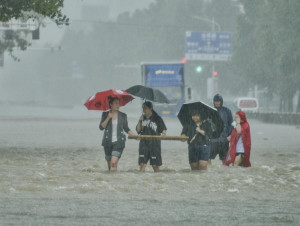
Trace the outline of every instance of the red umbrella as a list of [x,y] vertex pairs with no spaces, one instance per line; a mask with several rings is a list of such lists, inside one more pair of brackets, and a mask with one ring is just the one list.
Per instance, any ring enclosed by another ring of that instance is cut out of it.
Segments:
[[99,92],[92,96],[86,101],[84,105],[86,106],[88,110],[101,110],[105,111],[110,109],[108,97],[110,96],[113,97],[118,97],[120,101],[120,106],[123,106],[133,99],[134,99],[130,94],[123,90],[116,90],[112,89],[110,90]]

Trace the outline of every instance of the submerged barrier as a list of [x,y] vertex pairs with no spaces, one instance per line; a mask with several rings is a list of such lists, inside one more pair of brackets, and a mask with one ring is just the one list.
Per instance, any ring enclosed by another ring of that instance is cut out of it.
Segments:
[[274,112],[247,112],[247,117],[250,118],[260,120],[267,123],[288,124],[293,125],[300,125],[300,113],[296,113]]

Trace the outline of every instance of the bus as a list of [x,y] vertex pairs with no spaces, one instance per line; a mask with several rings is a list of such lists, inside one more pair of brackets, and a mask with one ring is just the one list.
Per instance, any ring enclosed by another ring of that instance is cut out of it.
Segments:
[[169,117],[176,117],[182,105],[185,101],[186,93],[184,75],[184,63],[174,62],[176,63],[168,62],[161,62],[157,63],[141,63],[142,77],[142,85],[158,89],[165,94],[168,99],[169,99],[170,103],[166,104],[158,103],[153,103],[155,111],[162,116]]

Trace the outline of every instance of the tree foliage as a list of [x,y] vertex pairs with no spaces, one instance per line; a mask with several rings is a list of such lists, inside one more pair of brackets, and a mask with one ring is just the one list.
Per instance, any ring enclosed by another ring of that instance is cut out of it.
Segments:
[[[114,21],[86,20],[73,22],[71,29],[67,30],[61,44],[64,50],[60,52],[53,52],[52,58],[49,54],[39,62],[40,73],[44,76],[64,78],[66,82],[65,86],[69,88],[71,82],[67,78],[73,78],[74,69],[79,68],[84,78],[80,82],[81,87],[76,86],[76,94],[83,96],[90,94],[92,90],[96,91],[110,87],[125,89],[134,84],[141,83],[140,62],[162,62],[179,61],[184,57],[185,47],[185,31],[211,31],[212,27],[210,20],[214,19],[220,26],[222,31],[234,32],[236,28],[235,19],[239,11],[236,1],[228,0],[157,0],[148,7],[131,13],[123,13]],[[196,62],[186,62],[186,83],[196,92],[202,92],[206,98],[206,80],[211,74],[211,63],[202,61],[204,69],[201,75],[195,73],[193,67]],[[232,70],[226,62],[216,62],[216,67],[222,71],[220,78],[220,84],[229,83],[233,74]],[[196,18],[207,18],[206,22]],[[45,70],[48,65],[55,65]]]
[[299,46],[300,40],[300,19],[298,15],[300,8],[300,2],[296,0],[288,0],[284,1],[278,0],[240,0],[243,6],[244,13],[239,16],[238,21],[238,28],[237,37],[234,48],[233,63],[240,75],[246,78],[254,84],[258,84],[262,87],[268,87],[269,92],[278,94],[285,103],[285,110],[292,111],[292,98],[297,90],[300,79],[300,68],[299,64],[300,56]]
[[[70,32],[66,37],[62,45],[66,48],[71,50],[75,45],[77,51],[82,54],[72,54],[72,60],[81,63],[87,75],[95,76],[121,73],[125,76],[132,76],[130,70],[117,71],[116,66],[124,64],[129,65],[138,65],[142,62],[179,61],[184,57],[185,47],[185,35],[186,31],[211,31],[212,27],[210,20],[214,19],[220,26],[222,31],[234,32],[236,28],[235,23],[235,18],[239,10],[235,2],[231,0],[213,1],[187,0],[158,0],[143,10],[137,10],[133,14],[127,13],[121,14],[116,21],[112,22],[95,21],[91,32],[85,35],[81,36],[80,40],[76,39],[75,33]],[[188,67],[193,67],[193,63],[188,62],[186,66],[189,80],[191,84],[206,86],[206,80],[208,76],[211,76],[210,63],[204,62],[200,62],[208,68],[199,77]],[[223,67],[225,72],[226,65],[221,63],[216,63],[219,67]],[[207,21],[197,19],[196,17],[207,18]],[[222,79],[226,80],[227,74]],[[233,73],[228,72],[228,76]]]
[[[7,22],[13,19],[21,19],[25,21],[29,19],[37,20],[39,23],[45,18],[49,18],[54,21],[58,25],[69,25],[69,18],[61,12],[62,11],[64,0],[28,0],[24,1],[16,0],[0,0],[0,22]],[[12,55],[13,50],[14,46],[24,50],[31,44],[24,38],[24,34],[28,34],[28,31],[21,31],[5,30],[2,39],[0,36],[0,53],[2,53],[6,50],[8,50],[14,59],[18,59]],[[7,37],[8,34],[11,37]]]
[[36,12],[31,15],[27,16],[30,18],[39,19],[41,16],[50,18],[54,20],[56,24],[60,25],[69,23],[69,18],[65,15],[63,15],[62,11],[64,0],[28,0],[24,1],[14,0],[0,0],[0,21],[4,22],[14,18],[15,19],[23,18],[25,12]]

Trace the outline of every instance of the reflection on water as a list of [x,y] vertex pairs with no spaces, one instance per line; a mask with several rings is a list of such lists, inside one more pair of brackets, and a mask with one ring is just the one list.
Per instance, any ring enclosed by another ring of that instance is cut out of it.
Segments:
[[[178,142],[164,141],[162,145],[164,164],[160,173],[153,173],[149,166],[144,174],[139,172],[137,162],[138,158],[137,141],[129,140],[119,165],[119,173],[108,173],[103,151],[100,146],[101,134],[97,128],[98,120],[81,120],[57,121],[48,119],[36,121],[1,120],[0,167],[0,220],[3,224],[24,225],[105,225],[116,223],[123,225],[141,224],[148,225],[254,225],[298,225],[300,221],[299,198],[300,183],[299,142],[291,138],[291,134],[299,136],[300,131],[292,127],[285,127],[281,125],[263,125],[257,122],[250,122],[253,140],[252,168],[236,168],[222,166],[218,160],[214,160],[207,172],[191,172],[188,165],[186,143]],[[166,119],[170,136],[179,134],[181,128],[174,119]],[[271,132],[276,129],[285,130],[285,140],[278,141],[278,134]],[[136,121],[132,120],[129,124],[134,125]]]

